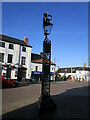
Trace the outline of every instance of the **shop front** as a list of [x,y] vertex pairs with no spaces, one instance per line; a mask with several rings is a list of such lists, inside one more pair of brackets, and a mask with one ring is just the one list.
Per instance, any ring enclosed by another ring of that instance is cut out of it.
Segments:
[[42,72],[38,71],[33,71],[31,72],[32,82],[37,81],[41,81],[41,78]]
[[[41,81],[42,72],[38,71],[32,71],[31,74],[32,82],[35,81]],[[54,80],[54,72],[50,72],[51,80]]]
[[12,79],[12,71],[15,70],[15,66],[10,64],[2,64],[2,75],[7,79]]

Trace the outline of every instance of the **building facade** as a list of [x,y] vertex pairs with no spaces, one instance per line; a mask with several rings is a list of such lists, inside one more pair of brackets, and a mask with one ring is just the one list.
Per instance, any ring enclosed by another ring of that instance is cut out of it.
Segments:
[[[1,35],[0,33],[0,62],[1,70],[1,74],[0,76],[3,75],[5,76],[5,78],[13,79],[17,79],[19,81],[25,81],[25,79],[31,79],[31,77],[33,81],[40,81],[41,79],[42,72],[42,68],[43,56],[38,54],[31,53],[32,51],[32,45],[31,47],[28,43],[28,40],[25,35],[25,37],[24,40],[21,40],[14,38],[4,35]],[[51,80],[55,80],[54,74],[55,70],[55,65],[52,61],[51,64],[50,72],[51,76]]]
[[[32,53],[31,58],[31,71],[32,81],[41,81],[42,69],[43,58],[42,54],[38,55],[40,54],[36,54]],[[51,80],[55,80],[54,74],[55,70],[55,66],[56,66],[52,61],[51,63],[50,70]]]
[[64,76],[68,77],[69,76],[73,76],[74,79],[82,81],[85,80],[86,81],[90,81],[90,68],[86,67],[73,67],[69,68],[59,68],[56,73],[56,74],[60,74],[62,78],[62,76]]
[[31,57],[32,45],[31,47],[28,43],[28,38],[27,40],[26,35],[24,39],[25,40],[21,40],[14,38],[4,35],[1,35],[0,33],[0,63],[2,66],[2,71],[1,75],[3,75],[8,78],[13,79],[18,79],[20,82],[23,78],[30,79],[31,73]]

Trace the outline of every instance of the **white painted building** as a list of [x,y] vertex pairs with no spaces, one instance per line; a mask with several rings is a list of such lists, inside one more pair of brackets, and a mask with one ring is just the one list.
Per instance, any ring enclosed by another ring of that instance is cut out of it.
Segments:
[[[40,81],[41,80],[42,70],[42,63],[43,59],[42,55],[32,53],[31,57],[32,55],[31,59],[32,63],[31,61],[31,72],[32,80],[35,81]],[[51,76],[51,80],[55,80],[54,74],[55,70],[55,65],[52,61],[51,63],[50,72]]]
[[74,75],[76,79],[81,80],[82,82],[83,79],[87,81],[90,81],[90,68],[79,68],[76,70],[76,74]]
[[[32,53],[32,58],[31,56],[32,48],[33,47],[28,44],[28,40],[25,35],[25,37],[24,40],[21,40],[14,38],[4,35],[1,35],[0,33],[0,63],[2,67],[1,74],[2,75],[3,75],[8,78],[13,79],[18,79],[18,81],[23,81],[21,80],[25,78],[27,79],[31,79],[32,76],[32,80],[40,81],[41,80],[42,70],[42,61],[43,59],[41,55],[35,54]],[[51,63],[50,73],[51,75],[51,80],[54,80],[55,79],[54,75],[55,69],[55,65],[52,61]]]
[[60,74],[62,76],[60,77],[65,76],[67,77],[72,75],[74,78],[74,79],[82,81],[85,80],[86,81],[90,81],[90,68],[86,67],[74,67],[70,68],[59,68],[56,73],[56,74]]
[[31,73],[31,53],[32,47],[28,44],[28,40],[25,35],[24,41],[4,35],[1,35],[0,33],[0,63],[2,66],[2,71],[1,75],[3,75],[7,77],[11,77],[9,78],[14,79],[20,78],[18,79],[21,80],[23,78],[30,79]]

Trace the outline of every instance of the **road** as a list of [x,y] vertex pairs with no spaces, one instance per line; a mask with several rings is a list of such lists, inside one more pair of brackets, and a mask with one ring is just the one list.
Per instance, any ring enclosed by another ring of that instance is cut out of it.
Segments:
[[[3,89],[2,92],[2,112],[3,114],[19,109],[19,108],[27,106],[36,102],[37,102],[40,96],[41,90],[41,85],[39,84],[31,84],[31,85],[23,87],[12,88],[8,89]],[[88,82],[77,82],[71,81],[73,82],[69,82],[53,83],[51,85],[51,94],[53,98],[57,102],[58,102],[63,98],[58,96],[61,96],[59,95],[66,96],[84,96],[83,99],[86,96],[88,96]],[[65,102],[65,99],[64,100]],[[70,100],[69,101],[70,103]]]

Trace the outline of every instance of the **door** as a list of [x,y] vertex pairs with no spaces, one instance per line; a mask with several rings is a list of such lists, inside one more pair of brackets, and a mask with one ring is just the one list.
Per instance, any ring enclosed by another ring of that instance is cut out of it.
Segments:
[[9,78],[10,80],[11,76],[11,68],[8,67],[7,70],[6,74],[6,78]]
[[26,69],[22,68],[18,68],[18,78],[17,76],[18,80],[19,81],[21,82],[22,78],[26,78]]

